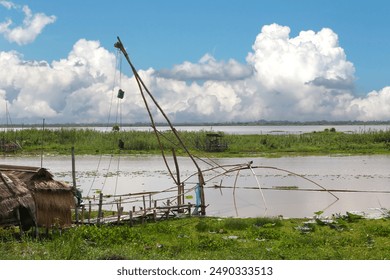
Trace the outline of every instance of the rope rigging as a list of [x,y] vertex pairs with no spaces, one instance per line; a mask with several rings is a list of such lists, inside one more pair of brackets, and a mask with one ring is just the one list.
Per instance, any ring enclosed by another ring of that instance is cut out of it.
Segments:
[[[122,101],[124,97],[124,92],[121,88],[122,76],[122,57],[119,50],[117,50],[115,58],[115,68],[111,93],[111,96],[107,121],[105,129],[106,131],[110,131],[118,132],[122,126]],[[104,180],[101,186],[99,191],[102,192],[106,185],[111,169],[112,162],[114,155],[115,150],[118,148],[118,143],[121,143],[122,139],[119,139],[119,134],[116,140],[111,143],[112,145],[111,155],[108,164],[107,170],[104,176]],[[118,159],[115,174],[116,172],[116,176],[114,190],[114,196],[116,194],[118,183],[120,167],[121,149],[121,145],[119,145]],[[89,196],[98,175],[103,157],[103,155],[101,154],[98,161],[97,167],[94,173],[94,176],[87,194]],[[113,126],[111,123],[111,116],[113,107],[115,100],[115,94],[117,88],[119,93],[116,96],[116,103],[115,122]]]
[[[201,214],[205,215],[204,191],[203,187],[205,183],[203,176],[202,171],[197,162],[186,146],[183,142],[179,135],[177,131],[173,126],[170,120],[149,90],[139,75],[137,71],[133,65],[119,37],[117,37],[118,41],[113,45],[122,52],[126,59],[132,71],[138,87],[140,93],[144,102],[145,107],[148,113],[152,128],[159,144],[161,153],[165,164],[167,169],[176,185],[179,186],[181,185],[179,178],[175,178],[168,163],[161,140],[160,135],[157,129],[155,121],[152,114],[151,108],[148,102],[147,97],[149,98],[157,109],[159,113],[161,113],[179,144],[180,148],[182,148],[193,163],[197,170],[198,179],[201,193],[201,197],[202,201],[201,206]],[[177,168],[177,174],[179,171]]]

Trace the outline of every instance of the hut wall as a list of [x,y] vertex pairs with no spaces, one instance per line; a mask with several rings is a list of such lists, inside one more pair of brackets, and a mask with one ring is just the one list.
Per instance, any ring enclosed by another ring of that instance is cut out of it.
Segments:
[[75,201],[72,193],[63,191],[49,191],[36,190],[34,193],[34,198],[36,203],[37,209],[37,221],[38,225],[42,226],[49,227],[53,225],[57,225],[63,227],[70,226],[72,222],[71,214],[71,210],[75,205]]

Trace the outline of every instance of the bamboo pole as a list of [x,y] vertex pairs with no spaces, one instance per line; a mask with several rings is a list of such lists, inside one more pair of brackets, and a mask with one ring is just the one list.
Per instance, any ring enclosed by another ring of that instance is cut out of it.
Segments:
[[180,179],[180,171],[175,150],[176,149],[172,148],[172,153],[174,161],[176,171],[177,181],[176,179],[177,185],[177,195],[178,213],[180,210],[180,206],[183,202],[182,203],[181,186],[182,185]]
[[[76,190],[76,186],[75,163],[75,157],[74,146],[72,146],[71,149],[71,153],[72,171],[72,176],[73,186],[74,190]],[[76,224],[80,223],[79,222],[79,205],[78,202],[75,208],[75,216]]]
[[103,197],[103,193],[100,193],[99,196],[98,214],[97,221],[97,225],[100,225],[101,220],[102,216],[102,209]]
[[119,199],[119,203],[117,203],[117,224],[121,223],[120,222],[121,215],[121,211],[123,208],[121,206],[121,196]]
[[191,211],[191,203],[188,203],[188,207],[187,205],[188,209],[188,214],[190,218],[192,216]]
[[84,224],[84,219],[85,205],[82,205],[81,208],[81,224]]
[[157,217],[157,202],[155,199],[154,203],[154,207],[153,212],[154,221],[156,221]]
[[185,204],[185,192],[184,185],[185,184],[181,183],[181,190],[182,200],[182,204]]
[[170,205],[170,201],[168,198],[167,203],[167,207],[168,205],[166,212],[167,221],[169,218]]
[[201,172],[199,174],[198,172],[198,177],[200,189],[201,207],[201,215],[205,216],[206,214],[205,196],[204,191],[204,186],[205,184],[203,176]]
[[88,205],[89,203],[88,208],[88,223],[90,223],[91,216],[92,204],[91,200],[89,200]]
[[133,226],[133,211],[129,211],[129,222],[130,226]]

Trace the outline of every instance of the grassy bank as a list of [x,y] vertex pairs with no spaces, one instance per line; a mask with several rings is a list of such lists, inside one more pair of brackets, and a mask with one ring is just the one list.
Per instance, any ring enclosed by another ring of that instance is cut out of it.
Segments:
[[348,214],[336,218],[330,223],[321,221],[297,219],[282,220],[275,218],[252,218],[240,219],[200,218],[196,217],[172,220],[145,224],[132,227],[126,225],[109,227],[83,226],[67,230],[60,235],[58,233],[39,240],[35,240],[26,236],[17,241],[10,230],[0,229],[0,259],[150,259],[293,259],[297,260],[308,259],[315,259],[319,260],[332,259],[336,260],[343,259],[390,259],[390,219],[367,220]]
[[[206,131],[194,132],[180,132],[181,138],[192,153],[202,156],[217,157],[262,156],[266,157],[292,155],[317,155],[340,154],[350,155],[367,154],[390,154],[390,131],[377,131],[362,133],[345,133],[329,130],[309,133],[297,135],[224,135],[223,140],[228,143],[228,148],[225,152],[213,153],[202,152],[201,146],[206,140]],[[42,150],[48,154],[69,154],[72,146],[74,146],[76,154],[114,154],[118,153],[127,154],[159,154],[161,149],[154,133],[145,131],[115,131],[101,132],[91,129],[83,129],[65,128],[54,130],[47,130],[43,134],[41,130],[32,128],[20,130],[0,132],[0,139],[4,142],[18,142],[23,148],[12,153],[18,154],[40,154]],[[161,144],[170,153],[171,148],[177,148],[173,135],[169,132],[160,133]],[[119,140],[124,141],[124,149],[120,150],[118,146]],[[182,149],[178,149],[177,154],[183,153]]]

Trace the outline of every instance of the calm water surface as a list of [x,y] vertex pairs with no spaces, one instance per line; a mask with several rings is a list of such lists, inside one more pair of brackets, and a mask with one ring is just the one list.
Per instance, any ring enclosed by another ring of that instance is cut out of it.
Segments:
[[[253,159],[253,170],[241,170],[235,184],[237,171],[221,176],[214,172],[205,172],[206,185],[205,194],[208,216],[232,216],[247,217],[266,216],[303,217],[312,216],[315,211],[324,211],[324,215],[339,213],[344,215],[346,211],[363,211],[369,213],[378,213],[380,208],[390,208],[390,186],[390,156],[361,156],[333,157],[327,156],[268,158],[248,158],[214,159],[212,164],[227,165],[225,171],[237,164],[245,164]],[[148,191],[161,191],[175,186],[160,156],[124,156],[120,157],[102,156],[77,156],[76,161],[76,169],[77,185],[82,191],[83,196],[94,196],[99,190],[106,194],[124,194]],[[43,160],[43,166],[52,172],[57,180],[71,182],[71,158],[66,156],[46,156]],[[192,162],[186,158],[179,158],[181,181],[186,179],[186,201],[195,203],[195,194],[193,189],[198,177],[190,177],[196,170]],[[42,160],[38,157],[2,157],[2,164],[40,166]],[[168,192],[155,197],[164,201],[176,193]],[[288,173],[267,167],[274,167],[287,170],[303,176],[309,180]],[[199,162],[202,170],[210,167],[209,163]],[[331,191],[339,200],[327,192],[321,191],[321,187]],[[123,205],[130,210],[132,203]],[[291,188],[299,190],[286,190],[286,188]],[[173,171],[173,163],[169,162]],[[215,188],[216,185],[224,188]],[[347,190],[355,192],[343,192]],[[234,186],[236,186],[233,197]]]

